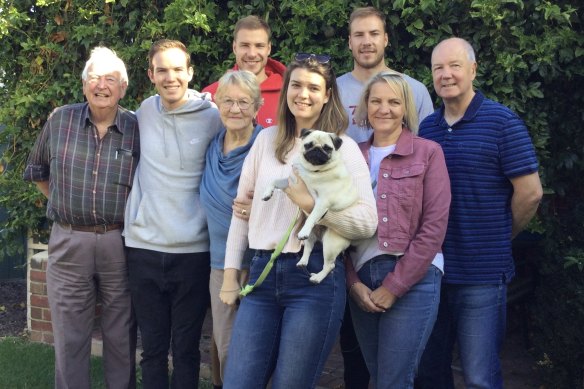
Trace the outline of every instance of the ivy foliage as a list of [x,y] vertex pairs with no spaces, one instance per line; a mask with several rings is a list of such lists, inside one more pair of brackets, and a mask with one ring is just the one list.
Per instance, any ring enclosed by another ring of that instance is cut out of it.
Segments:
[[[24,230],[42,225],[46,201],[33,186],[21,179],[27,156],[49,113],[57,106],[83,100],[80,75],[91,48],[101,43],[116,50],[128,66],[130,85],[121,105],[134,110],[144,98],[154,93],[146,74],[148,49],[153,41],[162,38],[180,39],[189,47],[195,69],[194,88],[199,89],[216,80],[234,61],[231,47],[233,26],[239,18],[253,13],[267,20],[273,29],[272,56],[286,64],[296,51],[330,53],[337,74],[352,70],[352,60],[347,45],[347,24],[349,15],[354,6],[373,5],[386,12],[390,45],[386,52],[389,66],[409,74],[425,83],[433,95],[429,63],[432,48],[442,39],[455,35],[469,40],[477,51],[478,71],[476,86],[488,96],[512,108],[527,122],[539,156],[542,178],[548,194],[533,228],[545,236],[540,258],[533,258],[540,274],[540,287],[534,305],[537,325],[552,331],[540,331],[538,341],[553,387],[581,387],[584,355],[584,333],[580,327],[566,325],[567,317],[584,323],[584,276],[582,272],[584,241],[584,133],[581,126],[584,121],[584,63],[583,6],[580,0],[415,0],[376,0],[369,2],[342,0],[216,0],[0,0],[0,124],[0,144],[3,150],[0,161],[0,207],[7,210],[8,218],[0,223],[0,256],[23,250],[16,239]],[[560,335],[563,341],[555,342],[552,334]]]

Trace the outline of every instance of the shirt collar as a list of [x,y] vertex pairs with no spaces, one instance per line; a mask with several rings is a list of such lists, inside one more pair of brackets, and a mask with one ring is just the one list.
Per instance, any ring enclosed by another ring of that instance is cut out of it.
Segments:
[[[402,156],[409,155],[413,153],[413,142],[414,136],[412,132],[408,129],[404,127],[396,143],[396,148],[392,155],[398,155]],[[372,145],[373,139],[373,133],[369,139],[366,143],[365,152],[366,150],[366,158],[368,159],[369,150]]]
[[[463,116],[459,122],[466,121],[472,121],[475,117],[481,106],[486,97],[479,90],[475,90],[475,94],[472,99]],[[439,125],[444,119],[444,115],[445,109],[444,102],[439,109],[439,114],[435,116],[434,123],[435,125]]]
[[[121,124],[121,111],[119,106],[118,105],[116,116],[113,122],[113,124],[109,127],[113,127],[113,129],[120,133],[123,133],[122,128],[123,130],[123,126]],[[93,126],[94,125],[92,121],[91,120],[89,106],[87,102],[85,102],[83,107],[82,116],[87,127],[87,125],[89,125]]]

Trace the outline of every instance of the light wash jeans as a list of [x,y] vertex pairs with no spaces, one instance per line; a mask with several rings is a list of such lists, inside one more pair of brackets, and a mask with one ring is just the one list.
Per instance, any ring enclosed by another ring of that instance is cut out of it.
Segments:
[[[323,265],[322,246],[318,243],[312,251],[307,269],[295,267],[302,254],[282,254],[277,258],[271,271],[263,283],[242,300],[234,325],[225,370],[224,389],[242,389],[265,388],[271,376],[273,389],[307,389],[315,387],[338,334],[343,316],[346,298],[344,265],[341,259],[337,259],[335,269],[319,284],[312,284],[309,280],[310,274],[320,271]],[[269,260],[271,252],[265,251],[258,251],[252,260],[250,270],[250,283],[255,282]]]
[[458,342],[458,348],[466,389],[498,389],[503,388],[502,376],[499,356],[504,338],[506,323],[506,301],[507,285],[463,285],[443,284],[440,306],[437,321],[421,361],[416,385],[417,389],[454,389],[451,365],[454,342]]
[[[384,313],[369,313],[361,310],[354,301],[350,300],[351,312],[356,333],[368,368],[376,388],[395,389],[413,388],[414,379],[418,364],[436,318],[440,296],[440,288],[442,273],[432,264],[424,277],[403,296],[397,299],[393,306]],[[394,271],[397,260],[392,256],[383,255],[372,259],[363,266],[358,273],[361,281],[372,290],[377,290],[388,273]]]

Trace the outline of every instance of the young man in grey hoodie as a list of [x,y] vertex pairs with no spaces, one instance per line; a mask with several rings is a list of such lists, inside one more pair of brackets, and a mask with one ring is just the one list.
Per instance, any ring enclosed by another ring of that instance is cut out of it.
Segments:
[[199,343],[203,322],[209,302],[209,241],[204,212],[200,205],[199,186],[204,168],[206,148],[221,126],[217,108],[210,100],[210,95],[187,89],[194,74],[187,49],[180,41],[162,40],[154,43],[150,49],[148,76],[159,94],[145,100],[136,112],[141,136],[141,158],[136,171],[132,189],[126,207],[124,233],[128,259],[130,287],[137,320],[141,333],[143,349],[141,365],[144,389],[168,387],[168,350],[171,345],[173,360],[172,388],[197,388],[200,362]]

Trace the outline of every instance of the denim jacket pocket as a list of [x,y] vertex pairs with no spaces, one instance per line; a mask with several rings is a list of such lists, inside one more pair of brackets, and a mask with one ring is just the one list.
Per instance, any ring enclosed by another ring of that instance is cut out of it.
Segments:
[[405,197],[410,197],[415,195],[418,189],[422,185],[423,173],[425,170],[425,165],[420,163],[398,168],[392,168],[391,177],[398,190],[397,193],[401,201]]
[[426,168],[423,163],[412,164],[412,165],[395,168],[392,169],[389,185],[392,189],[390,192],[392,200],[389,209],[393,214],[394,223],[389,226],[391,235],[394,241],[401,239],[410,239],[409,233],[413,217],[413,213],[417,203],[421,201],[423,181]]

